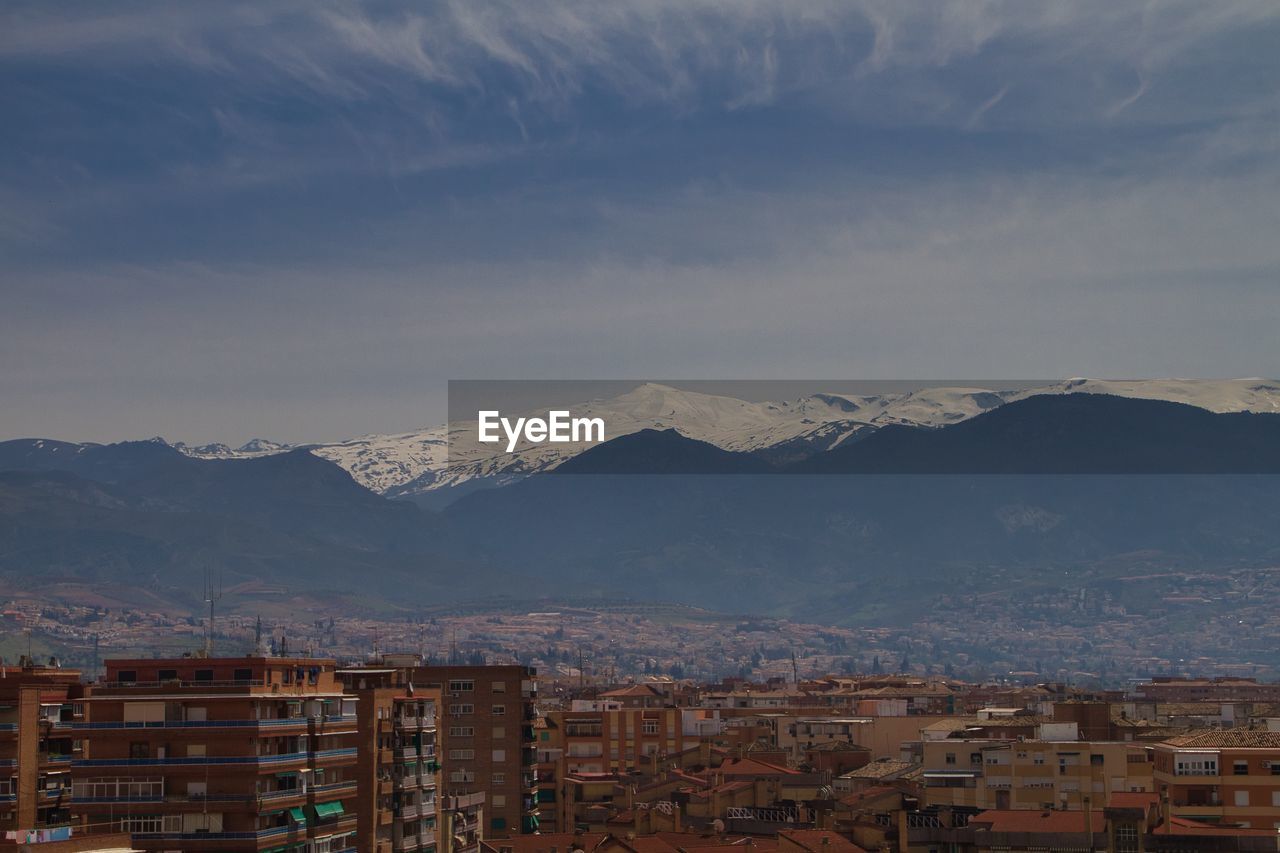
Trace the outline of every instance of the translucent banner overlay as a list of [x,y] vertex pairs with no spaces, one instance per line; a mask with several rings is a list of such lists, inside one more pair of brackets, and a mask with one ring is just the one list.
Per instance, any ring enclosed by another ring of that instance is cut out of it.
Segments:
[[534,475],[877,475],[1280,474],[1280,383],[1261,379],[1195,380],[605,380],[451,380],[446,463],[438,484],[500,485]]

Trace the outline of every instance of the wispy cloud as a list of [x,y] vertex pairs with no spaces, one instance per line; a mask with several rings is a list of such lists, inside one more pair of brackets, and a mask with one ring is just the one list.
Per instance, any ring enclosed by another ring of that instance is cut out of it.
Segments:
[[[1116,3],[692,0],[370,3],[285,0],[216,4],[7,4],[1,12],[0,270],[7,311],[0,317],[4,434],[74,421],[91,400],[103,432],[225,438],[239,418],[262,418],[249,432],[319,439],[422,422],[416,395],[454,375],[575,372],[575,364],[619,375],[764,375],[856,372],[999,375],[1002,362],[1027,373],[1277,373],[1262,327],[1280,297],[1258,284],[1280,274],[1272,233],[1280,229],[1279,11],[1271,0]],[[237,405],[237,396],[281,406]]]

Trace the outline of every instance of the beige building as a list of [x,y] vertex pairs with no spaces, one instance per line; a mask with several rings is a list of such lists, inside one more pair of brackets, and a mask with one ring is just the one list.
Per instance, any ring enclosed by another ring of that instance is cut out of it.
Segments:
[[1104,804],[1112,793],[1153,791],[1151,747],[1121,742],[1047,741],[1037,740],[1015,741],[970,740],[954,738],[924,742],[923,774],[927,804],[988,809],[1085,808],[1087,798],[1094,805]]

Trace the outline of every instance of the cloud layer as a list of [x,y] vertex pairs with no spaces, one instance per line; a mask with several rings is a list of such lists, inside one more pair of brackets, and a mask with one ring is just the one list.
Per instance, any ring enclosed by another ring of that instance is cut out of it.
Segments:
[[106,439],[162,432],[179,439],[327,439],[363,431],[404,429],[441,415],[444,379],[490,376],[670,376],[1227,375],[1280,373],[1269,332],[1280,309],[1280,187],[1279,16],[1273,3],[728,2],[524,3],[9,4],[0,16],[0,103],[8,130],[0,139],[0,364],[0,433]]

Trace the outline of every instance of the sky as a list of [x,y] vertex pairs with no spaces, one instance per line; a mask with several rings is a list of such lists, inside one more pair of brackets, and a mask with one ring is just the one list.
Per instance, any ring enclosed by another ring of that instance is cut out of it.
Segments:
[[279,2],[52,3],[9,1],[0,8],[0,433],[76,440],[321,441],[430,426],[444,419],[447,379],[657,377],[718,379],[1280,375],[1280,7],[1274,0],[1058,3],[885,0],[629,0],[381,3]]

